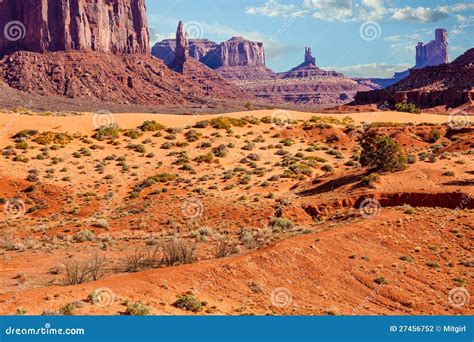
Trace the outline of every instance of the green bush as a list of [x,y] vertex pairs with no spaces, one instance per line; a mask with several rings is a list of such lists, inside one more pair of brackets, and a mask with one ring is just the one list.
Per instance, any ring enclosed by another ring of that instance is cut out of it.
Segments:
[[413,104],[409,103],[396,103],[395,106],[395,110],[401,112],[406,112],[410,113],[417,114],[421,113],[421,110]]
[[99,127],[96,131],[93,137],[99,140],[112,139],[118,138],[119,137],[120,129],[118,125],[114,123],[109,125]]
[[380,181],[380,176],[376,173],[371,173],[363,178],[362,180],[362,184],[371,188],[374,188],[376,183]]
[[398,142],[388,136],[379,136],[374,138],[370,137],[364,139],[361,144],[362,148],[362,152],[360,160],[362,166],[371,168],[378,171],[388,171],[393,172],[405,169],[407,165],[406,159]]
[[134,129],[129,129],[123,134],[127,137],[128,137],[132,139],[136,139],[140,137],[143,133],[138,130]]
[[203,310],[203,303],[197,299],[193,296],[188,294],[183,294],[185,295],[179,295],[174,305],[178,308],[193,312],[199,312]]
[[146,121],[140,126],[139,127],[140,130],[145,131],[149,131],[154,132],[163,130],[167,129],[165,128],[167,127],[159,123],[154,120],[150,121]]
[[283,230],[289,230],[293,228],[294,227],[294,223],[291,220],[283,218],[277,217],[276,217],[271,220],[270,225],[273,228],[277,228]]
[[436,129],[432,129],[429,136],[428,142],[433,143],[437,142],[440,139],[441,135],[440,131]]
[[146,305],[141,302],[135,302],[137,303],[132,303],[127,305],[127,308],[125,312],[125,315],[136,316],[145,316],[150,314],[150,307]]

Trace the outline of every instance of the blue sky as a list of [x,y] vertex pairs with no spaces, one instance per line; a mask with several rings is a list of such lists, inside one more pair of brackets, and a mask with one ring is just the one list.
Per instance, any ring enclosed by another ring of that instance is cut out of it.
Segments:
[[419,0],[216,0],[147,0],[149,24],[153,42],[173,37],[179,20],[183,20],[191,38],[205,38],[218,42],[224,41],[235,35],[264,42],[267,58],[267,65],[275,71],[285,71],[302,62],[305,46],[310,46],[319,66],[344,72],[347,76],[376,77],[389,77],[396,71],[400,71],[415,64],[415,46],[418,41],[428,42],[434,38],[434,30],[439,27],[449,29],[449,53],[452,60],[474,45],[474,0],[450,0],[441,1]]

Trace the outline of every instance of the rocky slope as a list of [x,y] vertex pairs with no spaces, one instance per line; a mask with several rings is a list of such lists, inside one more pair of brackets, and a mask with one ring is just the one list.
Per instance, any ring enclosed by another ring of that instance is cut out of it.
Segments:
[[387,102],[391,104],[402,102],[412,103],[422,108],[427,108],[439,106],[456,107],[474,102],[474,48],[467,51],[451,63],[432,67],[428,67],[411,71],[409,76],[401,81],[383,90],[379,90],[366,92],[361,92],[356,95],[354,104],[382,103]]
[[0,51],[4,56],[0,61],[0,76],[5,84],[17,90],[40,96],[52,97],[56,96],[78,100],[100,101],[117,104],[164,105],[180,104],[184,106],[205,105],[214,106],[216,100],[233,100],[244,101],[247,97],[238,87],[229,84],[212,70],[199,65],[186,75],[181,72],[188,54],[187,38],[184,32],[179,38],[181,47],[175,55],[181,61],[172,71],[161,61],[149,55],[149,40],[147,26],[145,0],[98,0],[93,3],[84,0],[38,1],[20,1],[16,2],[0,3],[2,21],[17,20],[18,27],[11,29],[10,33],[20,32],[18,39],[1,40]]
[[57,1],[37,0],[15,0],[17,1],[0,2],[0,25],[5,28],[6,39],[0,40],[0,54],[13,50],[25,50],[37,52],[77,50],[87,50],[116,53],[149,53],[149,35],[147,27],[147,22],[145,0],[98,0],[93,2],[82,0],[61,0]]

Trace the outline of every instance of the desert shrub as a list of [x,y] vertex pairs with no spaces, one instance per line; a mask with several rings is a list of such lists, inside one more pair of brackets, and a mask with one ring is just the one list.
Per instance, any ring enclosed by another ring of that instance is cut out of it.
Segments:
[[199,148],[210,148],[212,145],[212,143],[208,141],[204,141],[206,142],[202,142],[199,146]]
[[84,229],[86,230],[81,230],[76,233],[73,238],[75,242],[82,243],[82,242],[93,241],[94,239],[94,235],[90,230]]
[[214,156],[219,157],[217,158],[222,158],[226,156],[228,152],[227,146],[223,144],[220,145],[213,149],[213,152]]
[[214,245],[214,252],[215,257],[220,258],[222,258],[232,254],[235,254],[237,251],[236,243],[229,237],[231,236],[227,236],[223,237],[218,237],[215,242]]
[[410,164],[415,164],[416,162],[416,156],[414,155],[408,155],[407,158],[407,163]]
[[95,281],[101,279],[105,273],[105,269],[107,260],[105,256],[101,256],[97,251],[90,260],[79,262],[71,262],[65,264],[65,274],[64,283],[68,285],[80,284],[90,280],[94,280]]
[[295,143],[294,142],[292,139],[288,138],[282,140],[279,142],[285,146],[291,146]]
[[75,306],[73,303],[68,303],[60,307],[59,312],[61,314],[66,316],[70,316],[74,314]]
[[219,118],[214,118],[210,120],[210,123],[213,128],[220,129],[229,129],[233,126],[238,127],[243,127],[248,123],[243,119],[239,118],[221,117],[217,117]]
[[133,253],[125,257],[125,272],[136,272],[150,268],[157,267],[161,264],[161,260],[159,258],[159,252],[158,248],[144,250],[136,248]]
[[107,125],[103,126],[102,126],[98,128],[93,136],[95,138],[99,140],[115,139],[119,137],[120,130],[119,126],[115,123]]
[[190,142],[194,142],[200,139],[201,136],[202,138],[202,133],[200,133],[195,130],[191,129],[192,130],[187,131],[184,135],[187,141]]
[[146,305],[141,302],[136,302],[134,303],[128,304],[125,313],[125,315],[134,316],[144,316],[149,315],[151,310],[149,306]]
[[199,163],[212,163],[214,159],[214,155],[212,153],[208,153],[208,154],[198,156],[195,158],[193,160]]
[[406,167],[406,159],[398,142],[392,138],[387,136],[379,136],[375,138],[370,137],[363,140],[361,144],[362,146],[362,151],[360,161],[362,166],[371,168],[380,171],[388,171],[393,172],[405,169]]
[[330,164],[326,164],[321,167],[321,170],[328,174],[333,173],[335,171],[333,166],[329,165]]
[[410,215],[414,213],[414,208],[409,205],[405,205],[404,208],[404,213]]
[[27,139],[39,133],[37,130],[30,129],[26,129],[17,133],[12,137],[15,139],[19,139],[23,138]]
[[165,265],[170,266],[192,263],[194,260],[194,255],[196,244],[190,244],[183,240],[178,239],[174,239],[167,242],[162,245],[163,259],[162,261]]
[[432,129],[430,132],[428,140],[428,142],[433,143],[437,142],[440,139],[441,135],[440,131],[437,129]]
[[380,181],[380,176],[376,173],[371,173],[363,178],[362,180],[362,184],[365,186],[367,186],[372,188],[376,185],[374,184]]
[[297,176],[301,175],[310,176],[312,175],[313,171],[311,167],[305,164],[293,164],[284,172],[283,177],[290,177]]
[[291,230],[294,226],[294,224],[291,220],[283,218],[277,217],[276,217],[271,220],[270,225],[273,228],[275,228],[283,230]]
[[421,113],[421,111],[415,104],[409,103],[396,103],[394,108],[395,108],[396,111],[401,112],[405,112],[410,113],[417,114]]
[[65,270],[64,285],[72,285],[81,284],[89,280],[89,273],[90,275],[88,264],[84,262],[71,262],[65,264]]
[[134,188],[135,191],[139,191],[143,189],[151,186],[158,183],[166,183],[172,181],[176,179],[176,175],[169,173],[163,172],[165,173],[160,173],[153,176],[150,176]]
[[65,133],[53,132],[48,132],[43,132],[36,137],[33,141],[41,145],[47,145],[54,144],[65,145],[71,142],[73,139],[69,134]]
[[16,149],[25,150],[27,150],[29,148],[29,144],[25,141],[24,141],[17,143],[15,146]]
[[178,295],[176,302],[174,303],[175,307],[185,310],[193,312],[199,312],[203,310],[203,303],[197,299],[192,295],[188,294]]
[[167,142],[163,143],[160,147],[160,149],[169,149],[173,147],[174,145],[174,143],[172,142]]
[[194,128],[206,128],[210,125],[209,121],[205,120],[201,120],[203,121],[198,121],[194,126]]
[[165,128],[167,127],[159,123],[154,120],[150,121],[145,121],[140,127],[139,125],[139,129],[143,131],[147,131],[154,132],[163,130],[167,129]]
[[143,133],[138,130],[134,129],[128,129],[130,130],[126,130],[124,133],[125,136],[130,138],[132,139],[136,139],[140,137]]
[[251,101],[247,101],[244,106],[248,111],[251,111],[253,107],[253,105]]

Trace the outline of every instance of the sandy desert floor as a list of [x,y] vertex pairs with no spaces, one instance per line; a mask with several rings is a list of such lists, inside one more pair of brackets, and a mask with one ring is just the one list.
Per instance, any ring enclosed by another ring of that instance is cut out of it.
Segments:
[[[232,314],[336,315],[365,314],[474,314],[474,306],[468,295],[473,292],[474,128],[468,121],[449,125],[450,116],[388,112],[333,115],[276,110],[230,113],[222,117],[210,115],[111,114],[107,112],[69,115],[29,115],[20,112],[0,114],[0,206],[0,314]],[[397,139],[411,163],[405,171],[383,174],[372,184],[366,185],[367,170],[358,163],[361,136],[368,129]],[[114,129],[99,129],[114,123]],[[433,132],[439,132],[439,139],[433,140]],[[376,206],[360,206],[368,201]]]

